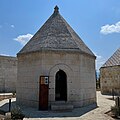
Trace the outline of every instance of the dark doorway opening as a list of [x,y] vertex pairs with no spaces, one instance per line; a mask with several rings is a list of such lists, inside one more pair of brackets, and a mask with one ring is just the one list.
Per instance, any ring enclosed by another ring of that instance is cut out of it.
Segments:
[[61,70],[59,70],[56,74],[55,80],[56,78],[55,83],[55,100],[58,101],[67,101],[67,77],[65,72]]

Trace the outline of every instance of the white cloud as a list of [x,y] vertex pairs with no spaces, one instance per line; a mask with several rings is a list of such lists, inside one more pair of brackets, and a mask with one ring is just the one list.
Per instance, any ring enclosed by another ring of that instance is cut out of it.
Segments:
[[94,53],[96,57],[96,70],[99,71],[100,67],[104,64],[106,60],[101,56],[95,53]]
[[14,28],[16,26],[12,25],[11,24],[11,28]]
[[101,27],[100,33],[105,34],[118,33],[120,33],[120,21],[116,23],[111,25],[108,24]]
[[22,44],[23,45],[25,45],[33,36],[34,35],[27,33],[29,34],[24,35],[20,35],[16,38],[13,40],[15,40]]
[[1,56],[10,56],[10,55],[2,53],[0,53]]

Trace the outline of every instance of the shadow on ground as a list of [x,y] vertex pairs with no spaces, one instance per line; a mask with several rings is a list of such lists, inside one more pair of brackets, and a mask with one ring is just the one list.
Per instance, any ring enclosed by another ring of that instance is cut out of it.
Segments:
[[106,99],[114,101],[114,99],[112,98],[106,98]]
[[[9,112],[9,105],[8,103],[3,104],[5,105],[0,106],[0,114],[5,115],[5,113]],[[11,108],[10,109],[12,109],[16,106],[16,102],[14,100],[11,104]]]
[[[26,118],[50,118],[61,117],[59,118],[66,117],[79,117],[83,115],[92,110],[97,108],[96,104],[93,104],[88,106],[80,108],[75,108],[71,111],[50,111],[52,110],[44,111],[38,111],[37,109],[25,107],[20,107],[22,111]],[[9,111],[9,105],[10,104],[6,103],[0,107],[0,111],[3,115],[4,114]],[[12,102],[11,107],[12,110],[16,105],[16,102]]]
[[90,105],[86,107],[80,108],[75,108],[71,111],[50,111],[52,110],[46,111],[39,111],[35,109],[31,108],[27,108],[23,109],[23,113],[25,114],[27,118],[51,118],[60,117],[58,118],[67,117],[79,117],[88,112],[98,107],[94,104],[92,105]]

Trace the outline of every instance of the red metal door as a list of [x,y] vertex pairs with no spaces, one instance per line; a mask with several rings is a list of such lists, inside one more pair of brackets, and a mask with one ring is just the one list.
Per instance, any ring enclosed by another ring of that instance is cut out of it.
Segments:
[[48,81],[48,77],[44,76],[40,76],[40,82],[39,86],[40,84],[39,89],[39,110],[47,110],[48,108],[48,92],[49,86]]

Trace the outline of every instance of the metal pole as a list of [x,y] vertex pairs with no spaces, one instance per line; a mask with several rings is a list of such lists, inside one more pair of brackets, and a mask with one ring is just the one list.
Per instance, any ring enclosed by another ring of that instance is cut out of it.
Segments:
[[9,99],[9,113],[11,110],[11,99]]
[[113,99],[114,101],[114,89],[112,89],[112,93]]

